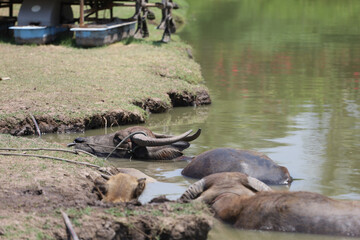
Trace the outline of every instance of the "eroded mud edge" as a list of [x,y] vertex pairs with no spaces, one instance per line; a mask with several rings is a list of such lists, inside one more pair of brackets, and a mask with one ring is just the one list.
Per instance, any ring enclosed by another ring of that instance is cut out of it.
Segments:
[[[82,227],[77,229],[77,234],[83,239],[127,239],[131,240],[160,239],[164,240],[169,239],[184,239],[203,240],[207,239],[209,232],[213,225],[213,218],[205,211],[196,213],[195,211],[188,214],[180,212],[188,211],[186,209],[196,210],[197,207],[190,207],[175,203],[161,203],[157,204],[148,204],[141,206],[135,206],[127,204],[127,206],[118,205],[118,206],[109,208],[95,209],[88,215],[81,216]],[[59,239],[65,239],[65,230],[53,234]]]
[[[93,116],[81,118],[69,118],[65,116],[58,115],[56,119],[51,115],[34,116],[41,132],[42,133],[55,133],[80,132],[89,129],[122,125],[144,123],[146,118],[143,114],[119,109],[114,111],[109,111],[99,114],[94,114]],[[133,104],[151,113],[162,113],[173,107],[186,106],[195,106],[211,104],[210,96],[206,90],[198,90],[195,94],[185,91],[179,93],[174,91],[168,92],[171,103],[155,98],[150,98],[140,101],[134,101]],[[19,119],[15,117],[10,117],[0,121],[0,133],[18,136],[32,135],[36,134],[36,126],[30,115],[23,119]]]

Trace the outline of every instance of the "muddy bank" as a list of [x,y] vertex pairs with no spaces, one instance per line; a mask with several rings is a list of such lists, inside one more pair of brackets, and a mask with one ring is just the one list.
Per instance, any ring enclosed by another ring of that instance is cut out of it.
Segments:
[[[200,206],[192,206],[171,202],[154,203],[138,206],[131,204],[126,204],[105,208],[94,208],[90,214],[84,214],[78,219],[83,223],[81,228],[75,228],[80,238],[87,239],[194,239],[198,240],[207,239],[208,232],[210,231],[213,221],[209,215],[205,213],[208,210]],[[64,240],[63,234],[55,236]]]
[[[0,179],[1,184],[0,199],[0,239],[67,239],[64,222],[61,215],[61,210],[67,213],[80,239],[195,239],[205,239],[213,223],[212,215],[204,204],[197,205],[163,201],[162,200],[142,205],[136,201],[130,203],[112,204],[102,202],[94,190],[94,179],[101,176],[95,168],[58,161],[30,157],[10,156],[1,155],[5,150],[0,150]],[[39,139],[27,139],[5,135],[0,135],[0,148],[61,148],[60,145],[47,143]],[[58,152],[36,151],[25,150],[19,153],[47,155],[78,161],[87,162],[106,167],[106,162],[98,158],[93,158],[87,155]]]
[[[117,126],[122,125],[144,123],[146,120],[146,115],[139,112],[133,112],[122,110],[116,110],[95,114],[91,116],[83,118],[70,118],[60,114],[60,113],[55,116],[53,114],[45,115],[33,115],[39,127],[41,133],[55,133],[80,132],[89,129]],[[149,113],[162,113],[174,107],[185,106],[195,106],[211,104],[211,100],[207,90],[201,89],[193,93],[185,91],[181,92],[172,91],[168,93],[169,101],[165,101],[159,98],[150,98],[140,101],[134,101],[133,104]],[[38,133],[34,122],[30,115],[24,118],[10,117],[0,120],[0,133],[10,134],[17,136],[33,135]]]
[[[59,113],[57,116],[49,115],[40,115],[42,116],[33,115],[40,129],[41,133],[55,133],[78,132],[85,131],[83,130],[98,128],[108,126],[115,126],[133,123],[141,123],[145,122],[145,117],[138,113],[133,113],[122,110],[115,111],[107,112],[100,114],[95,114],[95,115],[83,118],[70,118]],[[33,135],[37,133],[35,124],[30,115],[29,115],[24,118],[14,117],[10,117],[0,121],[0,133],[9,134],[17,136]]]

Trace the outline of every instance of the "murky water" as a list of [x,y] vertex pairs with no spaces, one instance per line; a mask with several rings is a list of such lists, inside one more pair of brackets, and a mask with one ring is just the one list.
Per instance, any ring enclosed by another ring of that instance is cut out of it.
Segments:
[[[218,147],[228,147],[257,150],[266,154],[278,163],[287,167],[293,177],[303,179],[295,182],[290,186],[290,191],[303,190],[316,192],[339,199],[360,200],[360,35],[360,2],[356,0],[315,1],[311,0],[191,0],[190,5],[189,21],[186,27],[180,35],[194,47],[194,57],[201,65],[206,84],[210,88],[213,104],[208,107],[174,109],[165,114],[152,115],[146,125],[155,131],[173,134],[178,134],[189,129],[202,128],[203,134],[184,152],[188,155],[195,155],[207,150]],[[142,198],[145,201],[156,195],[167,194],[169,198],[176,199],[192,181],[181,176],[181,169],[187,164],[183,162],[153,162],[121,160],[111,160],[119,166],[137,168],[162,182],[149,186]],[[314,236],[299,234],[272,233],[253,231],[241,231],[221,226],[211,232],[210,239],[307,239]],[[49,141],[70,142],[76,135],[48,136]],[[103,129],[85,133],[89,135],[106,133]],[[319,239],[328,239],[329,237],[315,236]]]

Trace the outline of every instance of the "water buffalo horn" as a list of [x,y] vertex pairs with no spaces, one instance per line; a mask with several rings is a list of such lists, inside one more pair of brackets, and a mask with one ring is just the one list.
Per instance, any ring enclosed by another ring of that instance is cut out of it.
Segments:
[[[201,132],[201,129],[198,129],[197,132],[192,135],[186,137],[181,140],[184,141],[188,142],[192,141],[196,139],[200,136]],[[155,137],[158,138],[170,138],[175,136],[172,135],[166,135],[164,134],[154,133]]]
[[267,191],[272,191],[272,189],[267,185],[261,181],[255,178],[251,177],[248,176],[247,178],[249,186],[258,192]]
[[201,129],[198,129],[197,132],[192,135],[188,136],[183,139],[182,140],[182,141],[186,141],[188,142],[192,141],[196,139],[200,136],[201,132]]
[[187,187],[189,188],[184,192],[180,198],[180,201],[185,202],[190,202],[190,201],[195,199],[204,191],[205,185],[205,181],[206,180],[202,179]]
[[170,137],[172,138],[161,138],[159,139],[146,136],[139,134],[137,134],[132,137],[132,141],[138,145],[141,146],[159,146],[168,145],[178,141],[181,141],[188,135],[193,131],[191,130],[188,131],[178,136]]

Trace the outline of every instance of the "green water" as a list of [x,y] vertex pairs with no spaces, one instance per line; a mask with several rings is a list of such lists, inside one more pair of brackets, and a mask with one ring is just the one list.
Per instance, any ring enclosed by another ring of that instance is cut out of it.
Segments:
[[[219,147],[228,147],[257,150],[266,154],[279,164],[287,167],[293,177],[303,179],[295,182],[290,187],[290,191],[304,190],[316,192],[339,199],[360,200],[360,23],[360,0],[212,0],[191,0],[187,25],[179,35],[192,45],[195,60],[199,62],[213,101],[212,106],[193,108],[180,108],[172,110],[165,114],[153,114],[146,125],[155,131],[173,134],[178,134],[189,129],[202,128],[203,134],[184,152],[188,155],[195,155],[207,150]],[[148,187],[142,198],[144,202],[156,195],[165,194],[172,199],[177,199],[192,181],[181,176],[181,169],[187,164],[183,162],[150,162],[122,160],[111,160],[119,166],[138,168],[161,182]],[[274,233],[235,230],[224,226],[219,226],[209,234],[211,239],[332,239],[328,237],[299,234]],[[51,141],[70,142],[76,135],[45,136]],[[86,135],[103,134],[117,129],[86,131]]]

